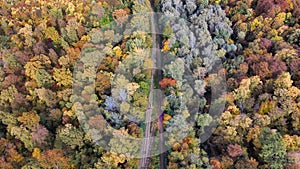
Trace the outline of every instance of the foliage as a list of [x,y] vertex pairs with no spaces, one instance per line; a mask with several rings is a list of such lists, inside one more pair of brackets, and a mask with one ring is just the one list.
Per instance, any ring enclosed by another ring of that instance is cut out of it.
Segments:
[[[167,168],[235,168],[239,169],[258,168],[299,168],[299,162],[300,108],[300,39],[300,0],[154,0],[102,0],[98,1],[54,0],[47,1],[8,0],[0,2],[0,138],[0,168],[25,168],[137,168],[140,160],[133,158],[141,155],[141,146],[125,138],[142,139],[145,131],[144,123],[145,113],[150,104],[149,96],[153,91],[151,84],[153,77],[155,89],[162,89],[163,100],[152,100],[161,102],[161,115],[163,132],[171,137],[164,141],[172,148],[164,154]],[[156,71],[152,71],[159,63],[152,54],[152,47],[159,47],[162,52],[162,73],[159,77]],[[152,23],[150,13],[154,10],[161,13],[162,17],[155,15],[157,32],[151,32]],[[159,133],[158,119],[151,122],[152,135]],[[155,168],[159,166],[159,156],[151,157],[150,167]],[[226,105],[222,108],[216,107],[214,100],[217,95],[219,100]],[[199,139],[208,131],[214,132],[207,140]],[[109,124],[115,131],[105,130]],[[224,74],[224,81],[215,75]],[[226,86],[229,92],[219,93]],[[214,114],[217,108],[221,111],[221,115]],[[104,147],[98,146],[99,142],[108,146]],[[219,92],[213,94],[214,88]],[[78,92],[73,89],[83,90]]]
[[64,154],[62,150],[56,149],[51,149],[53,150],[48,150],[42,153],[41,154],[39,158],[37,159],[42,167],[47,169],[56,168],[64,168],[68,169],[71,168],[70,159],[64,156]]
[[45,37],[49,39],[55,43],[58,44],[60,43],[60,38],[58,33],[54,27],[50,27],[46,29],[44,33],[45,33]]
[[258,75],[263,78],[262,79],[266,78],[275,77],[284,71],[288,70],[287,69],[286,64],[279,59],[279,58],[275,56],[272,56],[269,54],[262,56],[253,55],[248,58],[247,59],[249,65],[251,69],[255,74],[256,75]]
[[240,84],[239,88],[235,89],[234,93],[233,91],[233,96],[237,102],[239,107],[243,110],[249,98],[250,100],[251,96],[251,92],[254,91],[255,88],[259,87],[262,83],[262,82],[259,77],[260,76],[254,76],[248,79],[243,79],[240,83]]
[[230,156],[234,158],[235,157],[243,155],[243,151],[240,145],[236,144],[234,145],[230,144],[227,148],[227,151],[229,155]]
[[70,87],[72,84],[72,74],[70,70],[66,68],[58,69],[54,68],[53,77],[55,81],[56,81],[58,86]]
[[165,89],[170,86],[171,87],[175,87],[176,85],[176,80],[175,80],[171,78],[166,78],[162,79],[159,83],[159,85],[163,88],[161,89]]
[[117,167],[119,163],[124,163],[126,158],[125,157],[124,155],[119,155],[115,153],[111,152],[108,152],[104,154],[101,158],[101,160],[105,163],[106,163],[107,166]]
[[263,157],[264,162],[268,164],[268,166],[272,169],[279,169],[283,168],[286,164],[287,163],[287,159],[286,154],[287,156],[286,147],[282,141],[281,138],[282,138],[280,134],[265,128],[264,128],[260,136],[260,140],[262,143],[262,148],[260,154],[259,154],[262,159]]
[[129,135],[127,130],[123,128],[119,129],[121,130],[114,131],[113,136],[108,145],[110,146],[111,152],[115,153],[120,154],[121,158],[125,156],[124,155],[128,158],[138,155],[140,148],[138,144],[138,142],[133,139],[128,139]]
[[[275,12],[282,11],[287,11],[291,9],[291,4],[287,3],[289,2],[285,0],[277,0],[273,1],[269,0],[258,0],[257,5],[255,9],[255,10],[257,13],[259,15],[265,12],[266,16],[271,17],[275,15],[277,13]],[[275,10],[279,10],[277,11]]]
[[36,125],[36,126],[33,130],[32,128],[31,139],[35,145],[41,145],[46,144],[46,139],[48,135],[49,137],[49,132],[44,126],[40,125]]
[[57,132],[58,139],[69,146],[74,149],[78,146],[79,148],[83,146],[83,138],[84,136],[82,132],[78,129],[70,124],[66,124],[64,128],[62,128],[59,130]]
[[35,92],[41,101],[45,102],[47,106],[52,107],[54,107],[55,106],[57,102],[57,98],[56,93],[51,91],[51,90],[43,88],[39,88],[41,89],[35,89]]
[[291,136],[289,135],[284,135],[282,139],[284,143],[286,146],[287,151],[295,152],[299,152],[300,146],[300,137],[296,135]]
[[114,110],[116,107],[115,103],[116,105],[114,98],[112,97],[107,97],[104,104],[105,104],[106,107],[105,108],[110,111]]
[[164,72],[165,76],[169,76],[177,81],[177,82],[180,87],[181,82],[183,81],[184,67],[184,61],[182,59],[178,58],[175,61],[171,62],[171,64],[165,66],[164,68]]
[[10,86],[6,89],[1,91],[0,96],[0,104],[2,108],[3,106],[3,108],[7,106],[7,103],[10,104],[15,100],[15,94],[18,92],[14,85]]
[[40,117],[37,113],[33,112],[24,112],[23,111],[22,116],[18,117],[18,121],[22,123],[22,125],[26,126],[28,129],[32,129],[37,126],[37,125],[40,121]]
[[111,83],[110,85],[110,78],[108,74],[104,72],[103,73],[99,72],[97,75],[96,80],[96,91],[101,92],[102,92],[110,87]]
[[12,128],[11,126],[10,133],[11,135],[15,136],[15,137],[23,142],[26,149],[29,149],[27,150],[32,151],[33,149],[33,145],[34,147],[32,140],[31,141],[30,131],[24,127],[22,126],[18,127],[20,126],[13,126]]

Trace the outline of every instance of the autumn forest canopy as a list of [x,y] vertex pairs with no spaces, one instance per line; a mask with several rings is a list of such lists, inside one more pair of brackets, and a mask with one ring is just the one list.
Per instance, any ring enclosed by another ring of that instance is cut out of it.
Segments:
[[137,168],[168,169],[300,169],[300,0],[106,0],[1,0],[0,5],[0,169],[133,169]]

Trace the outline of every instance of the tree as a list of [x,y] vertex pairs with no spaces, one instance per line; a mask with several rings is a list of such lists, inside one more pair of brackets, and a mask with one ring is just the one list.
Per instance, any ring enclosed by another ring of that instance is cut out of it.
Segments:
[[175,80],[171,78],[163,78],[159,83],[159,85],[163,88],[161,89],[165,89],[170,86],[171,87],[175,87],[176,85],[176,80]]
[[6,89],[1,91],[0,96],[0,105],[3,106],[5,105],[5,102],[12,103],[15,99],[15,97],[14,97],[17,92],[18,92],[15,86],[13,85],[10,86]]
[[231,144],[227,147],[227,151],[230,157],[234,158],[239,156],[243,155],[244,152],[243,151],[241,146],[237,144]]
[[115,22],[119,25],[125,22],[126,20],[127,22],[128,16],[128,12],[129,12],[128,10],[130,9],[125,10],[127,9],[118,9],[120,10],[115,10],[113,13],[113,18]]
[[9,140],[7,140],[3,138],[1,138],[0,140],[0,144],[3,146],[0,146],[1,155],[0,158],[0,168],[4,168],[6,169],[6,167],[9,169],[17,168],[21,168],[25,163],[25,159],[18,151],[18,147],[15,145]]
[[36,125],[36,127],[32,130],[31,135],[31,139],[34,143],[35,145],[40,146],[46,143],[46,139],[48,135],[49,137],[49,131],[43,126],[39,124],[40,125]]
[[18,117],[18,121],[20,122],[26,127],[31,130],[37,126],[40,121],[40,117],[36,112],[32,111],[28,112],[24,112],[21,114],[23,115]]
[[110,77],[106,74],[108,73],[100,72],[98,74],[97,72],[96,83],[96,91],[100,92],[98,93],[102,93],[105,91],[103,90],[109,89],[110,85],[111,85],[110,82]]
[[178,86],[181,86],[183,81],[183,76],[185,68],[184,65],[184,60],[180,58],[175,59],[177,60],[171,62],[170,64],[166,65],[163,69],[164,74],[166,77],[170,77],[174,79],[178,84]]
[[286,147],[284,143],[282,142],[282,138],[280,134],[275,131],[271,131],[271,130],[267,128],[263,128],[262,132],[259,138],[262,144],[262,148],[260,153],[259,154],[259,155],[268,166],[272,169],[282,169],[287,163],[287,156]]
[[10,134],[23,142],[26,149],[29,149],[27,150],[32,151],[34,146],[32,140],[31,141],[30,131],[23,126],[12,126],[10,130]]
[[275,77],[283,72],[287,70],[287,65],[276,56],[272,56],[272,54],[266,54],[264,55],[251,55],[250,57],[246,58],[246,60],[249,65],[249,66],[254,73],[255,75],[259,75],[262,79],[268,78]]
[[49,169],[58,168],[71,169],[71,167],[70,158],[66,157],[65,156],[63,150],[55,149],[51,149],[53,150],[48,150],[41,153],[40,157],[37,159],[39,162],[42,168]]
[[72,85],[73,80],[71,71],[67,68],[64,68],[60,69],[54,68],[53,77],[55,81],[56,81],[58,86],[69,87]]
[[116,103],[113,97],[107,97],[104,104],[105,105],[105,109],[111,111],[115,110],[116,108]]
[[245,109],[249,102],[249,100],[254,92],[255,90],[259,89],[259,87],[263,84],[259,77],[260,76],[254,76],[246,79],[244,79],[240,82],[240,86],[232,92],[233,96],[237,102],[237,106],[243,111]]
[[126,158],[124,154],[119,155],[116,153],[112,152],[108,152],[104,154],[103,155],[101,158],[101,159],[107,166],[111,166],[117,168],[120,162],[121,164],[125,162]]
[[58,100],[57,99],[56,93],[48,89],[42,88],[38,89],[35,89],[35,92],[38,97],[41,101],[45,102],[46,106],[50,107],[54,107],[56,104]]
[[259,0],[257,1],[257,5],[255,9],[255,10],[258,15],[263,14],[266,16],[270,17],[274,17],[274,16],[276,13],[276,8],[280,10],[278,11],[286,11],[290,10],[290,6],[286,0]]
[[44,69],[38,69],[36,72],[36,79],[38,87],[51,87],[53,83],[52,76]]
[[32,47],[32,46],[36,41],[33,37],[33,35],[32,26],[28,24],[25,24],[25,26],[19,30],[18,35],[21,35],[19,36],[24,37],[25,41],[23,45],[27,47]]
[[60,44],[61,42],[61,38],[58,33],[56,29],[53,27],[49,27],[44,30],[45,37],[49,39],[55,43],[56,44]]
[[14,169],[14,168],[11,164],[7,162],[3,156],[1,156],[0,159],[0,168],[10,169]]
[[121,128],[120,130],[116,130],[113,132],[113,136],[110,140],[109,144],[108,144],[110,147],[110,151],[117,154],[124,155],[128,158],[136,157],[140,154],[140,150],[141,140],[133,137],[128,134],[128,130],[124,129],[126,128]]
[[66,124],[65,126],[57,131],[57,138],[62,142],[69,146],[71,146],[72,149],[75,149],[77,147],[81,148],[84,144],[83,140],[84,136],[83,132],[75,127],[71,124]]

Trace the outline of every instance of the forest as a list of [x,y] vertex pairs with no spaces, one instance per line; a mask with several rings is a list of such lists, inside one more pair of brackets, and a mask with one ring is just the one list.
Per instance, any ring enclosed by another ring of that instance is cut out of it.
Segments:
[[300,169],[300,0],[1,0],[0,5],[0,169],[136,169],[141,168],[160,169]]

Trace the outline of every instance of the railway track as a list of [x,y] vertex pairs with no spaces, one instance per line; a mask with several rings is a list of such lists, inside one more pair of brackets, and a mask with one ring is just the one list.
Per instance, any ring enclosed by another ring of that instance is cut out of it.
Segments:
[[[163,123],[162,125],[163,119],[161,118],[162,109],[161,111],[162,98],[160,94],[153,94],[161,89],[154,89],[154,81],[160,81],[162,77],[162,72],[161,74],[162,66],[162,60],[160,50],[160,37],[161,35],[157,33],[157,25],[158,27],[157,21],[158,19],[155,12],[155,7],[153,3],[152,4],[151,23],[152,43],[152,47],[151,51],[152,59],[155,63],[155,67],[152,70],[150,90],[148,103],[148,107],[146,111],[145,122],[146,126],[145,130],[145,134],[142,147],[140,164],[139,167],[141,169],[145,169],[149,168],[149,164],[151,160],[151,151],[155,130],[152,124],[156,120],[158,121],[159,134],[160,164],[160,169],[165,169],[165,153],[162,153],[164,150]],[[152,119],[153,113],[158,119]]]

